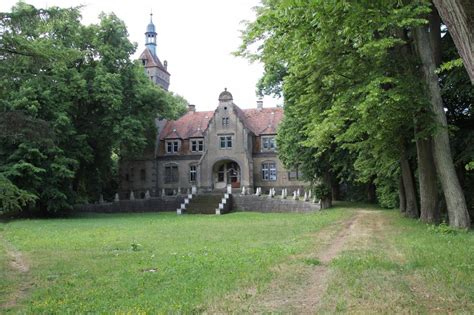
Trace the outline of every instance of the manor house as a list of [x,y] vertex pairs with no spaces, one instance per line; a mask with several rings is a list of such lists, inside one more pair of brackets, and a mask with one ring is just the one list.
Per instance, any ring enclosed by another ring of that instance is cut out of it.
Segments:
[[[157,120],[157,135],[155,151],[146,153],[141,159],[120,161],[120,190],[121,198],[127,198],[132,190],[136,198],[143,198],[148,190],[152,196],[171,195],[189,190],[194,186],[201,192],[223,191],[227,185],[240,190],[244,185],[250,193],[260,186],[265,192],[271,188],[293,188],[302,187],[303,183],[297,170],[286,170],[278,158],[275,138],[277,133],[277,128],[283,116],[283,109],[279,107],[271,108],[263,108],[263,101],[259,100],[256,108],[242,109],[234,103],[232,94],[226,89],[218,96],[218,107],[213,111],[197,111],[195,105],[189,105],[187,113],[175,121]],[[169,87],[169,74],[156,55],[156,34],[154,25],[151,21],[146,32],[146,48],[140,57],[151,80],[165,89]]]

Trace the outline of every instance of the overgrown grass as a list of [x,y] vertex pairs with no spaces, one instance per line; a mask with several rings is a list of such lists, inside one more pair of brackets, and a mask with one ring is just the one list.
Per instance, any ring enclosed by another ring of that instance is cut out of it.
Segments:
[[327,291],[322,301],[320,311],[324,312],[387,313],[430,313],[434,312],[449,313],[474,313],[474,232],[457,232],[445,227],[436,227],[428,226],[414,220],[401,217],[396,211],[381,211],[372,217],[373,222],[366,222],[368,228],[374,222],[386,222],[378,234],[372,235],[368,243],[355,243],[350,250],[345,251],[330,263],[332,275]]
[[[221,216],[177,216],[173,214],[132,214],[92,215],[71,219],[41,220],[21,220],[1,225],[1,232],[3,238],[23,253],[30,263],[29,281],[33,284],[28,297],[11,310],[23,313],[137,313],[141,312],[160,313],[172,311],[189,312],[198,312],[205,309],[211,303],[242,286],[257,285],[268,282],[272,275],[271,268],[289,256],[304,251],[314,240],[309,235],[350,215],[348,209],[335,209],[330,211],[311,214],[277,214],[237,213]],[[2,269],[0,273],[0,301],[5,300],[7,292],[4,284],[13,285],[6,271],[6,259],[0,258]],[[0,248],[3,255],[4,248]]]

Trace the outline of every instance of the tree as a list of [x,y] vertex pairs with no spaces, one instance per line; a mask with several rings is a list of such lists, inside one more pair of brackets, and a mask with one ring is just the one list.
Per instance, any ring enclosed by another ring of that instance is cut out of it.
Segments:
[[10,12],[0,14],[0,27],[3,31],[0,52],[0,117],[4,122],[10,117],[17,117],[19,121],[42,122],[46,131],[42,137],[29,137],[31,130],[27,123],[17,125],[13,133],[1,138],[0,163],[3,174],[16,187],[37,197],[35,209],[40,213],[52,213],[69,209],[77,201],[97,200],[100,193],[113,191],[116,180],[116,160],[113,156],[141,152],[149,142],[149,135],[154,129],[154,121],[157,116],[174,116],[183,109],[182,100],[155,86],[148,80],[141,65],[130,60],[136,46],[129,41],[125,24],[113,14],[100,16],[100,24],[85,26],[80,23],[80,13],[78,8],[64,9],[53,7],[41,10],[20,1]]
[[[304,156],[299,150],[313,150],[313,158],[325,157],[328,164],[319,161],[309,165],[305,172],[321,177],[323,173],[316,169],[318,164],[332,170],[334,165],[343,164],[339,150],[345,148],[353,157],[354,177],[363,182],[376,184],[379,199],[389,204],[387,196],[395,196],[399,173],[402,177],[399,196],[400,206],[406,215],[415,218],[420,217],[415,180],[419,183],[421,219],[434,224],[439,222],[437,176],[443,184],[451,225],[464,228],[467,216],[461,221],[455,210],[467,213],[458,189],[452,180],[454,167],[448,172],[433,163],[439,164],[442,156],[449,159],[449,141],[440,146],[439,134],[447,139],[446,124],[442,125],[439,118],[443,108],[438,105],[435,113],[432,100],[441,94],[423,80],[429,73],[418,65],[426,66],[426,56],[435,65],[440,62],[439,23],[428,1],[385,1],[359,2],[340,1],[336,3],[321,1],[277,1],[267,0],[257,10],[257,20],[249,24],[243,34],[243,44],[239,52],[241,56],[264,62],[265,72],[259,86],[260,91],[281,94],[285,97],[285,115],[291,114],[290,123],[282,124],[280,132],[290,139],[295,127],[299,138],[280,147],[280,155]],[[420,42],[417,30],[426,28],[428,20],[431,24],[431,32]],[[435,47],[422,56],[419,48],[428,42]],[[434,68],[429,68],[430,83],[438,82],[434,76]],[[458,192],[455,199],[448,190]],[[413,176],[416,168],[418,176]]]
[[[417,17],[428,9],[425,5],[415,4],[399,7],[395,1],[390,5],[381,2],[365,3],[352,3],[345,1],[331,4],[323,1],[304,2],[298,1],[265,1],[257,11],[257,20],[249,25],[244,33],[244,41],[239,54],[252,59],[262,61],[265,65],[265,73],[260,83],[261,90],[272,92],[282,90],[285,100],[285,117],[294,106],[296,115],[293,122],[300,120],[303,124],[299,130],[305,140],[289,143],[299,145],[303,148],[315,148],[317,157],[327,156],[327,165],[344,165],[343,161],[336,152],[342,148],[353,154],[354,177],[368,184],[374,182],[392,187],[386,179],[397,180],[397,164],[401,155],[412,138],[414,113],[427,105],[421,96],[420,90],[413,92],[415,86],[421,87],[413,67],[414,57],[393,53],[398,47],[406,44],[397,34],[399,30],[423,22]],[[413,217],[417,216],[416,193],[412,184],[411,190],[404,192],[410,196],[408,212]],[[323,175],[313,167],[303,171],[319,176]],[[280,156],[286,156],[288,148],[280,147]],[[259,46],[254,54],[250,50],[255,44]],[[281,133],[290,125],[282,124]]]
[[436,132],[433,137],[433,149],[435,160],[436,169],[441,179],[441,183],[446,201],[450,221],[450,225],[460,228],[470,228],[470,219],[463,191],[457,176],[452,158],[449,137],[447,127],[448,127],[439,85],[439,79],[436,73],[436,64],[434,47],[429,30],[428,25],[423,25],[416,28],[414,34],[415,42],[420,59],[422,63],[422,68],[426,84],[426,92],[430,99],[431,109],[438,127]]
[[474,3],[469,0],[432,0],[447,27],[451,35],[460,55],[464,61],[464,65],[468,73],[472,83],[474,84],[474,35],[473,31],[474,27]]

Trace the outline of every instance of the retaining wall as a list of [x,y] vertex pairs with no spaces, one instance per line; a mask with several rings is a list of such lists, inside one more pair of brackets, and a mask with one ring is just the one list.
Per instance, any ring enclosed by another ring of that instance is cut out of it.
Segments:
[[83,204],[74,206],[74,211],[79,212],[100,212],[109,213],[132,212],[164,212],[171,211],[176,212],[176,209],[179,208],[184,199],[182,196],[175,196],[171,197],[163,197],[147,199],[129,200],[123,200],[116,202],[111,202],[99,204]]
[[316,211],[320,210],[320,205],[310,202],[306,202],[299,200],[286,199],[282,199],[278,197],[270,198],[267,196],[243,195],[238,195],[236,194],[232,196],[232,207],[233,211],[240,211],[263,212],[309,212]]

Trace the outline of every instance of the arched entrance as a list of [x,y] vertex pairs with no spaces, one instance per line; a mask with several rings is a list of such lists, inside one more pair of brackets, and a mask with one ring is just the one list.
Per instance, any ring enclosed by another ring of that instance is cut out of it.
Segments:
[[239,164],[237,162],[230,160],[223,160],[215,163],[212,170],[213,174],[212,173],[214,188],[217,189],[223,189],[230,185],[234,188],[240,188],[241,178],[241,172]]

